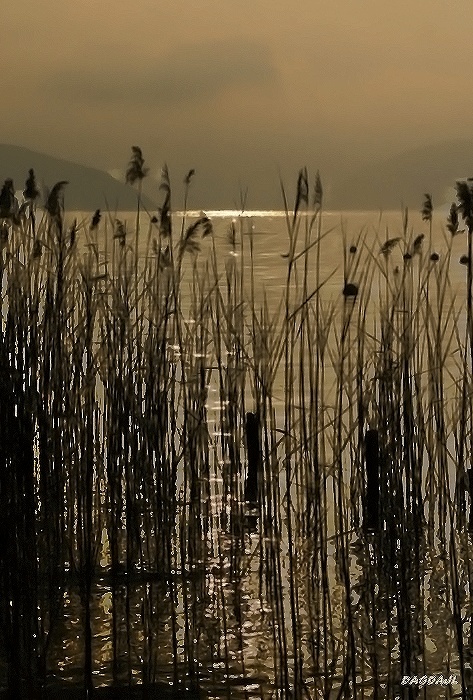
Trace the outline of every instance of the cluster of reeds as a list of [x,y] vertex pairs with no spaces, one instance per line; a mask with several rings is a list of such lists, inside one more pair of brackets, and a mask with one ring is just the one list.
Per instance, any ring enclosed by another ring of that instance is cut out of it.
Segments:
[[[94,694],[94,676],[106,662],[106,676],[119,686],[141,682],[144,689],[165,678],[190,691],[213,686],[228,694],[234,680],[257,687],[260,697],[382,697],[415,691],[400,685],[402,676],[458,673],[464,695],[469,689],[471,500],[473,322],[472,273],[473,193],[469,182],[459,183],[441,248],[433,250],[433,200],[426,195],[422,213],[426,232],[413,232],[406,210],[399,237],[365,229],[352,241],[340,226],[341,269],[324,272],[324,245],[337,234],[325,225],[321,179],[300,171],[293,208],[283,186],[286,220],[285,282],[278,302],[258,294],[255,273],[256,232],[241,219],[230,225],[225,263],[209,217],[172,219],[170,174],[163,168],[161,209],[148,217],[145,247],[140,185],[147,172],[140,148],[134,147],[126,179],[137,186],[137,216],[134,227],[111,214],[65,223],[61,181],[49,192],[41,217],[33,171],[26,182],[23,205],[16,211],[9,180],[0,194],[1,363],[0,518],[1,653],[6,671],[3,685],[19,698],[47,689],[50,673],[57,673],[74,592],[79,598],[79,663],[85,695]],[[459,214],[467,228],[466,279],[463,300],[452,288],[453,240],[459,233]],[[106,587],[108,650],[99,650],[98,599]],[[252,657],[249,631],[260,630],[260,659]],[[194,173],[185,176],[185,207]],[[428,644],[436,642],[440,652],[432,662]],[[335,295],[327,293],[334,280],[340,281]]]

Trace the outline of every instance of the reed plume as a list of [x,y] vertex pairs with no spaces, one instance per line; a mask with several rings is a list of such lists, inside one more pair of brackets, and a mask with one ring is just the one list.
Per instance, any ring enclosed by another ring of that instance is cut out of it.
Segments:
[[[52,203],[35,233],[29,217],[14,226],[5,218],[0,235],[0,436],[0,671],[12,697],[41,697],[57,677],[58,697],[70,672],[81,678],[80,694],[173,697],[182,692],[235,694],[237,682],[259,697],[380,697],[401,692],[399,677],[451,670],[467,685],[472,553],[466,526],[472,518],[472,493],[461,480],[472,452],[469,335],[463,335],[464,295],[454,293],[450,266],[454,234],[458,232],[457,208],[450,213],[451,235],[435,244],[411,233],[404,210],[402,237],[364,229],[353,238],[342,225],[339,246],[325,215],[320,174],[310,183],[307,169],[300,170],[294,207],[285,209],[290,254],[282,260],[275,245],[274,264],[284,276],[277,292],[257,276],[266,244],[244,216],[230,224],[229,245],[220,248],[218,224],[203,215],[178,224],[182,234],[173,239],[170,177],[165,165],[162,176],[163,204],[139,248],[128,244],[127,221],[112,215],[62,223],[62,204]],[[111,266],[101,244],[109,224],[114,241]],[[141,151],[132,152],[138,169],[145,169]],[[428,652],[428,636],[437,648],[434,662]],[[157,681],[173,678],[172,692]],[[191,169],[183,180],[187,188],[194,174]],[[450,474],[458,476],[454,495]]]
[[397,237],[386,240],[385,242],[382,246],[380,250],[381,254],[386,257],[390,255],[397,243],[402,240],[401,237]]
[[125,181],[133,186],[136,182],[140,183],[147,175],[150,169],[144,166],[145,161],[140,148],[136,146],[132,146],[132,156],[129,162],[126,172]]
[[7,179],[4,183],[0,192],[0,218],[11,218],[14,212],[15,194],[13,180]]
[[429,194],[424,194],[424,200],[422,210],[421,209],[422,220],[431,223],[432,221],[433,207],[432,196]]
[[29,169],[29,175],[25,183],[25,188],[23,191],[23,195],[26,200],[33,202],[39,197],[40,193],[37,187],[34,169]]
[[47,193],[46,201],[44,207],[51,219],[58,223],[62,222],[64,207],[63,191],[65,186],[70,183],[67,181],[58,181],[53,187],[50,192]]

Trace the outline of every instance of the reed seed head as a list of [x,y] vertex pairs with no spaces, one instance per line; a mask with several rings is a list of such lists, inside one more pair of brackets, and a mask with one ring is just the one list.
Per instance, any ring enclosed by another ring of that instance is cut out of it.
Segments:
[[314,208],[319,211],[322,206],[323,196],[323,189],[319,171],[317,171],[314,189]]
[[52,218],[56,219],[60,218],[62,211],[64,207],[63,198],[63,192],[64,186],[68,184],[68,181],[59,181],[54,185],[52,189],[49,193],[47,197],[45,205],[45,209]]
[[94,214],[92,218],[90,226],[90,230],[94,230],[97,229],[101,219],[101,214],[100,209],[97,209]]
[[122,221],[116,218],[115,223],[115,229],[113,238],[118,240],[119,244],[124,247],[126,239],[126,228]]
[[202,238],[205,238],[213,233],[213,228],[211,220],[206,215],[198,219],[188,227],[180,245],[180,251],[181,255],[185,252],[196,253],[200,251],[200,244],[196,239],[199,233],[202,233]]
[[11,218],[14,208],[15,198],[15,193],[12,179],[6,179],[2,188],[0,192],[0,218]]
[[423,207],[421,211],[423,221],[432,221],[433,205],[432,200],[432,196],[429,194],[424,194],[424,200]]
[[453,236],[458,232],[458,208],[454,201],[451,205],[449,213],[447,220],[447,228]]
[[356,284],[352,283],[346,283],[343,289],[343,294],[345,298],[356,298],[358,294],[358,287]]
[[22,192],[26,200],[33,201],[39,197],[39,191],[37,188],[34,170],[30,168],[29,175],[25,183],[25,190]]
[[137,146],[132,146],[132,155],[126,173],[126,183],[133,185],[136,181],[141,182],[150,170],[144,166],[144,160],[141,149]]
[[389,239],[383,244],[380,250],[380,253],[384,255],[386,257],[391,253],[395,246],[401,239],[400,237],[394,237],[396,238]]
[[412,255],[420,254],[422,249],[422,244],[425,237],[425,235],[423,234],[419,234],[415,239],[413,243],[412,250]]
[[191,168],[184,179],[184,183],[188,186],[190,183],[195,173],[195,170]]
[[302,203],[308,204],[309,189],[308,182],[308,177],[307,168],[302,168],[299,172],[298,178],[297,187],[296,199],[294,207],[294,221]]
[[456,184],[457,198],[459,202],[458,207],[462,217],[469,229],[473,229],[473,190],[471,185],[464,181],[457,181]]

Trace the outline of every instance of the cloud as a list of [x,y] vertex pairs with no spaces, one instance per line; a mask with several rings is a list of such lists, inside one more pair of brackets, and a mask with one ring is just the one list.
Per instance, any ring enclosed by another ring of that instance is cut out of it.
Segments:
[[269,85],[278,80],[278,74],[270,53],[263,45],[253,41],[232,39],[224,41],[207,41],[175,48],[161,58],[138,62],[132,56],[125,62],[122,57],[116,55],[110,64],[97,67],[85,66],[59,70],[47,79],[45,87],[52,93],[65,99],[98,104],[142,104],[148,106],[173,106],[209,100],[233,88]]

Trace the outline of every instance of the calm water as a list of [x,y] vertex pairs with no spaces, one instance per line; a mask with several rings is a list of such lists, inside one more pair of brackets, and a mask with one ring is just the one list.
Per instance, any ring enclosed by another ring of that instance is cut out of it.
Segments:
[[[402,257],[418,234],[425,234],[424,249],[428,248],[429,228],[427,223],[422,221],[421,213],[409,212],[407,234],[405,237],[403,218],[400,212],[391,211],[383,212],[323,212],[321,231],[324,237],[320,247],[321,278],[326,280],[322,293],[325,299],[338,297],[343,279],[343,258],[345,246],[358,245],[357,256],[378,255],[381,246],[388,239],[399,237],[403,239],[393,249],[390,258],[394,267],[402,265]],[[248,282],[250,278],[250,239],[253,246],[253,268],[256,287],[260,300],[264,289],[270,302],[277,302],[286,282],[288,242],[288,224],[285,213],[280,211],[240,213],[236,211],[207,211],[207,215],[211,218],[219,261],[222,265],[220,272],[224,273],[224,263],[232,254],[229,239],[229,229],[232,223],[236,232],[235,255],[240,256],[240,239],[243,235],[245,261]],[[465,281],[465,268],[458,264],[459,257],[466,252],[466,236],[458,235],[453,238],[451,276],[453,285],[460,284]],[[433,217],[432,249],[441,255],[446,249],[446,241],[451,235],[445,231],[446,215],[438,214]],[[157,238],[157,226],[149,227],[149,217],[145,215],[141,216],[140,256],[146,255],[148,241]],[[304,250],[305,221],[302,216],[298,229],[296,253]],[[127,222],[129,232],[134,228],[135,220],[131,213],[123,212],[117,215],[120,220]],[[182,222],[182,216],[174,215],[173,220],[174,239],[179,236]],[[107,256],[110,260],[110,239],[106,247],[101,229],[97,243],[102,254],[107,246]],[[203,244],[198,259],[206,259],[210,250],[210,242],[208,238]],[[192,210],[187,216],[185,226],[189,225],[202,213]],[[103,222],[110,238],[112,223],[104,217]],[[363,277],[363,266],[352,281],[360,282]],[[87,221],[86,215],[75,213],[77,221]],[[311,264],[315,263],[316,249],[314,245],[310,258]],[[130,233],[129,243],[134,246],[134,234]],[[312,235],[312,241],[316,236],[316,227]]]

